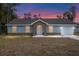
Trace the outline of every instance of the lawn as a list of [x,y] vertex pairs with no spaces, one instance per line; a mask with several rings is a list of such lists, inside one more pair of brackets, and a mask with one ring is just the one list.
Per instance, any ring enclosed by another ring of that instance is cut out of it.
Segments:
[[19,36],[21,37],[12,36],[14,37],[10,36],[12,37],[0,36],[0,55],[5,56],[7,55],[8,56],[12,55],[10,56],[17,56],[15,55],[20,56],[60,56],[58,55],[62,56],[65,55],[63,56],[68,56],[72,55],[76,56],[74,55],[79,55],[79,41],[77,40],[66,38],[37,38],[27,37]]

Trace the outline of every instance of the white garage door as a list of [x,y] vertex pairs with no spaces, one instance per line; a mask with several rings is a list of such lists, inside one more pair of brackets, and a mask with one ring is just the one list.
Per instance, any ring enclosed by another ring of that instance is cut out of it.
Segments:
[[73,35],[74,31],[74,27],[61,27],[61,35]]

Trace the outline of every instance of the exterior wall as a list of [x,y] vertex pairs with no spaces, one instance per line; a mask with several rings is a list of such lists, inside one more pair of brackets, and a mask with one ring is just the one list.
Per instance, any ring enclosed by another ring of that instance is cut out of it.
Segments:
[[76,27],[75,32],[79,32],[79,27]]
[[25,25],[27,26],[25,26],[25,31],[26,33],[30,33],[30,26]]
[[8,33],[29,33],[30,31],[30,26],[26,26],[28,25],[24,26],[12,25],[7,27]]
[[49,33],[60,33],[60,27],[58,26],[53,25],[55,26],[52,25],[49,25],[47,31]]
[[16,25],[9,25],[11,26],[7,26],[8,33],[16,33],[17,28]]
[[54,26],[53,33],[60,33],[60,31],[61,31],[59,26]]
[[12,33],[12,26],[9,26],[7,27],[8,33]]
[[[61,28],[61,26],[50,25],[48,26],[44,24],[41,25],[43,25],[43,29],[44,33],[47,33],[45,32],[50,33],[61,33],[61,35],[73,35],[74,31],[74,26],[71,26],[67,25],[69,26],[64,26],[64,24]],[[8,33],[31,33],[29,32],[35,33],[36,32],[36,28],[38,24],[39,25],[38,23],[36,24],[33,26],[32,25],[32,29],[30,26],[26,25],[20,26],[14,25],[8,26]],[[35,27],[34,28],[34,26],[35,26]],[[46,31],[44,31],[44,30],[45,30]]]
[[74,33],[74,31],[75,27],[73,26],[70,27],[66,26],[62,26],[64,27],[60,27],[61,31],[61,35],[73,35]]
[[25,33],[25,26],[17,26],[17,28],[16,32],[19,33]]
[[74,33],[75,28],[74,30],[75,27],[73,26],[66,25],[68,26],[64,25],[61,27],[62,26],[57,26],[53,25],[55,26],[51,25],[53,26],[49,26],[47,31],[49,32],[47,33],[60,33],[62,35],[73,35]]

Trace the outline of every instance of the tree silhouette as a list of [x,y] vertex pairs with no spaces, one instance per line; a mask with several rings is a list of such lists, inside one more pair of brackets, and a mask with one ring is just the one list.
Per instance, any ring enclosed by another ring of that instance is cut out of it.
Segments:
[[58,20],[59,19],[62,19],[61,15],[57,15]]
[[76,15],[76,7],[74,6],[72,6],[68,11],[63,14],[63,19],[67,19],[68,20],[73,21]]
[[28,13],[27,14],[27,19],[31,19],[31,15],[32,17],[31,12],[30,12]]
[[39,18],[38,17],[37,15],[33,15],[33,17],[35,20]]
[[0,6],[0,20],[2,33],[7,33],[7,28],[6,24],[10,21],[16,18],[17,18],[17,16],[15,12],[16,11],[15,6],[19,5],[20,4],[12,3],[1,3]]

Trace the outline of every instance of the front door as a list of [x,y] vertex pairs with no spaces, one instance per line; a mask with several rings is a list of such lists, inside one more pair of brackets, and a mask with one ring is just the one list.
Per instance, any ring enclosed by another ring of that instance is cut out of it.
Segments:
[[36,31],[37,35],[42,35],[43,34],[43,30],[42,25],[37,25],[37,30]]

